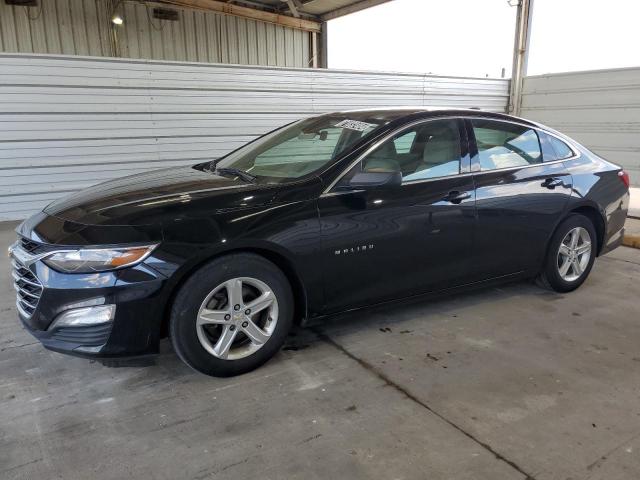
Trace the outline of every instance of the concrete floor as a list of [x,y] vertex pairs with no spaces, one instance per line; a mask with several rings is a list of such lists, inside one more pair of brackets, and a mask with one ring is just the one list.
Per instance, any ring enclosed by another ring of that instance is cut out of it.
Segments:
[[[195,373],[181,364],[166,343],[155,367],[110,369],[95,363],[48,352],[18,325],[6,259],[0,267],[0,479],[95,479],[415,479],[640,479],[640,250],[623,248],[597,261],[591,277],[579,291],[565,295],[546,292],[526,282],[334,320],[314,330],[294,331],[285,350],[260,370],[232,379],[213,379]],[[0,226],[0,245],[8,245],[14,234]]]

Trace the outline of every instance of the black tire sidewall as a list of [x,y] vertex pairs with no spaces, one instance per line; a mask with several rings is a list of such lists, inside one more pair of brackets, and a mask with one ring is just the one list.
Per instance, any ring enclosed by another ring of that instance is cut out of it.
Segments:
[[[172,306],[169,329],[171,341],[178,356],[188,365],[199,372],[213,376],[232,376],[248,372],[262,365],[278,352],[284,342],[293,322],[293,297],[289,283],[285,275],[271,262],[255,254],[233,254],[216,259],[206,264],[189,277],[180,289]],[[205,350],[198,339],[196,327],[196,320],[199,309],[206,296],[221,283],[236,277],[253,277],[267,284],[275,294],[278,304],[278,320],[274,331],[268,341],[257,351],[245,358],[234,360],[224,360],[215,357]]]
[[[578,214],[572,214],[561,222],[554,233],[550,242],[544,269],[542,273],[546,281],[553,290],[560,292],[568,292],[574,290],[584,283],[592,268],[597,254],[597,238],[595,229],[591,221],[585,216]],[[560,244],[570,230],[577,227],[582,227],[586,229],[589,234],[591,241],[591,254],[588,265],[582,274],[577,280],[569,282],[563,279],[560,275],[557,265],[557,257],[560,246]]]

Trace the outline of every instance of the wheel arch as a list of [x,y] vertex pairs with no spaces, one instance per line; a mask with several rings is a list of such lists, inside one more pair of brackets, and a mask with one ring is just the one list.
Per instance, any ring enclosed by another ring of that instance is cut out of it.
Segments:
[[592,223],[596,231],[597,239],[597,250],[596,254],[599,255],[603,248],[606,229],[606,225],[604,215],[596,205],[590,204],[585,204],[583,205],[574,207],[569,211],[567,216],[571,214],[580,214],[588,218]]
[[551,241],[555,232],[561,223],[573,214],[579,214],[588,218],[592,223],[596,231],[597,251],[595,256],[599,255],[603,247],[606,230],[605,216],[596,204],[584,203],[582,204],[573,206],[567,210],[565,215],[558,220],[546,241],[546,245],[544,251],[545,259],[549,251]]
[[179,274],[179,279],[171,286],[165,306],[160,329],[160,338],[167,337],[171,308],[177,295],[184,283],[198,270],[205,264],[215,259],[230,255],[245,253],[251,253],[262,257],[268,260],[274,264],[281,270],[289,282],[291,287],[294,298],[294,323],[301,324],[308,315],[308,299],[306,287],[292,261],[283,254],[273,249],[262,247],[244,246],[214,253],[199,259],[191,264]]

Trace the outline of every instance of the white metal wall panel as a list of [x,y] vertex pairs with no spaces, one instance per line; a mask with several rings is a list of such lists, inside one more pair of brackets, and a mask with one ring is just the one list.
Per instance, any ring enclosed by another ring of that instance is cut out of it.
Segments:
[[39,0],[40,6],[31,8],[11,6],[0,0],[0,52],[82,55],[177,61],[223,63],[270,66],[307,67],[310,61],[309,32],[242,18],[198,10],[174,8],[180,13],[177,21],[160,20],[152,17],[154,6],[135,2],[118,3],[117,11],[125,20],[123,26],[115,27],[116,41],[111,40],[111,19],[115,0]]
[[474,106],[493,111],[504,111],[508,97],[508,81],[382,73],[240,66],[60,56],[0,54],[0,220],[25,217],[56,198],[103,180],[171,165],[187,165],[218,157],[263,133],[290,121],[322,112],[352,108],[396,106]]
[[577,72],[526,77],[524,83],[521,115],[548,125],[574,138],[599,155],[622,166],[630,173],[633,186],[640,186],[640,68],[617,69]]

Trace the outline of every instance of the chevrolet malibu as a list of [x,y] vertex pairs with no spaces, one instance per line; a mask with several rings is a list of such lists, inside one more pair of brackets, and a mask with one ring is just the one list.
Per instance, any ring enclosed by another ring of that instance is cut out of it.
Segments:
[[189,366],[211,376],[231,376],[255,369],[279,351],[293,323],[304,325],[332,314],[438,292],[460,291],[505,280],[536,277],[542,286],[562,293],[574,290],[586,280],[596,258],[621,244],[629,199],[629,175],[571,139],[540,124],[507,115],[470,110],[388,109],[334,113],[301,120],[269,133],[219,159],[191,166],[152,171],[104,183],[50,204],[17,227],[18,240],[10,249],[18,315],[25,327],[49,349],[113,364],[158,353],[160,339],[168,336],[178,356]]

